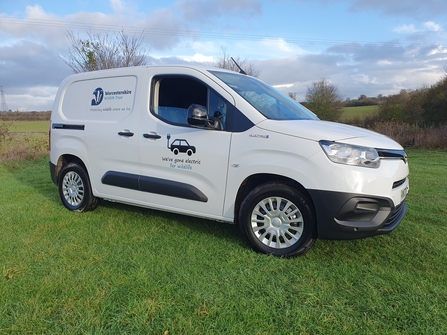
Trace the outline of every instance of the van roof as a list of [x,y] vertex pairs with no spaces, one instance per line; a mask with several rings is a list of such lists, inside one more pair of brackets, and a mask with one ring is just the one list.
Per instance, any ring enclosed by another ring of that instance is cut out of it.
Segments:
[[137,72],[142,71],[145,69],[176,69],[174,68],[183,69],[191,69],[196,70],[203,73],[204,72],[213,71],[228,72],[232,73],[237,74],[237,72],[215,67],[209,66],[200,65],[178,64],[171,64],[167,65],[150,65],[142,66],[126,67],[107,69],[100,70],[94,71],[83,72],[70,75],[64,80],[74,80],[73,76],[77,78],[76,80],[89,79],[96,77],[96,75],[103,76],[109,74],[113,74],[115,75],[120,72],[124,75],[128,71],[135,71]]
[[[100,72],[111,71],[109,72],[121,71],[124,69],[134,69],[155,68],[185,68],[194,69],[202,71],[210,71],[208,70],[236,73],[233,71],[224,69],[216,67],[210,66],[200,65],[178,64],[171,64],[167,65],[148,65],[142,66],[126,67],[116,68],[106,69],[94,71],[90,71],[90,73]],[[87,72],[82,72],[85,73]]]

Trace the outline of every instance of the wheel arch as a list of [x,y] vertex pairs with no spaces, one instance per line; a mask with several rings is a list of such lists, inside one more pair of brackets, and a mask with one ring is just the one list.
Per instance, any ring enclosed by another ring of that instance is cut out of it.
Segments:
[[281,175],[261,173],[259,174],[255,174],[248,177],[242,182],[238,190],[236,197],[235,205],[234,220],[237,225],[238,221],[238,215],[240,208],[242,202],[247,195],[252,189],[261,184],[268,182],[276,182],[284,184],[299,190],[303,195],[307,197],[311,205],[314,215],[316,214],[313,199],[307,189],[303,187],[300,183],[293,179]]
[[78,157],[74,155],[69,154],[65,154],[61,156],[60,156],[57,162],[55,170],[55,179],[57,183],[59,179],[60,172],[64,166],[70,163],[76,163],[82,167],[86,173],[89,178],[90,178],[87,168],[83,161]]

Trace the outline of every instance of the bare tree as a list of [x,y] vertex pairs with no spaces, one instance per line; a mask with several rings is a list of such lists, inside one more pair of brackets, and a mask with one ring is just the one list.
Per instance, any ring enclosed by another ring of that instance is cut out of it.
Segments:
[[295,92],[288,92],[288,96],[292,99],[296,101],[296,99],[297,93]]
[[339,120],[343,112],[343,103],[341,95],[339,93],[337,85],[331,84],[327,79],[323,79],[312,83],[312,86],[308,88],[306,96],[306,107],[312,111],[321,119],[331,121],[335,121]]
[[[232,59],[232,57],[227,54],[225,47],[221,47],[221,54],[217,55],[216,60],[212,65],[216,67],[233,71],[238,72],[241,71]],[[246,59],[241,59],[240,57],[236,57],[235,60],[238,65],[243,69],[246,74],[255,77],[259,76],[260,72],[255,66],[252,62],[250,62]]]
[[122,30],[119,32],[93,33],[87,32],[87,38],[83,39],[71,31],[67,31],[67,37],[70,43],[68,56],[62,56],[63,61],[76,73],[105,69],[125,67],[142,65],[146,65],[146,50],[143,45],[143,33],[139,36],[129,36]]

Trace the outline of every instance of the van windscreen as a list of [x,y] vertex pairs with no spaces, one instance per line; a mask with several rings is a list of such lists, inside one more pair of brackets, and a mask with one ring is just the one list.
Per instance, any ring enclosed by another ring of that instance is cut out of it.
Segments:
[[315,114],[289,97],[258,79],[248,76],[235,73],[216,71],[209,71],[230,87],[268,119],[279,120],[318,120]]

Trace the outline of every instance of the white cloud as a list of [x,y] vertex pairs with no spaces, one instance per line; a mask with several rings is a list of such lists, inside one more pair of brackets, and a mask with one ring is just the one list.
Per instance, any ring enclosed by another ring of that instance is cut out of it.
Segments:
[[15,93],[9,94],[9,90],[5,96],[9,108],[14,111],[44,111],[51,110],[53,105],[54,99],[57,92],[57,87],[41,86],[38,86],[27,89],[22,89],[14,90]]
[[47,18],[47,15],[43,9],[40,5],[35,5],[33,6],[27,6],[25,11],[28,18],[32,18],[36,19],[41,18]]
[[200,53],[197,53],[192,56],[187,56],[179,57],[189,62],[210,63],[212,63],[214,59],[214,57],[212,56],[206,56]]
[[119,13],[123,12],[124,8],[125,8],[125,4],[120,0],[110,0],[110,4],[114,12]]
[[378,84],[378,78],[374,77],[372,79],[369,75],[365,74],[360,74],[358,75],[352,76],[352,79],[357,82],[365,84]]
[[294,86],[294,84],[292,83],[288,84],[285,84],[273,85],[273,87],[278,88],[290,88]]
[[424,25],[427,29],[432,31],[439,32],[443,30],[441,26],[440,25],[435,23],[436,22],[428,21],[430,22],[425,22]]
[[414,33],[418,31],[414,26],[415,25],[411,24],[409,25],[402,25],[397,27],[393,29],[393,31],[402,34],[410,34]]
[[261,41],[260,46],[263,47],[263,51],[271,50],[276,55],[281,54],[282,57],[286,57],[290,55],[294,55],[303,54],[304,50],[295,44],[289,43],[285,40],[281,38],[272,39],[268,38]]
[[442,60],[446,60],[447,58],[447,48],[443,46],[440,45],[435,48],[429,51],[427,55],[429,56],[436,55],[440,55]]

